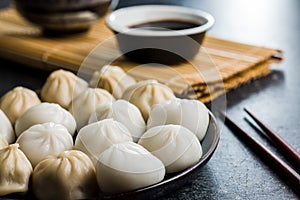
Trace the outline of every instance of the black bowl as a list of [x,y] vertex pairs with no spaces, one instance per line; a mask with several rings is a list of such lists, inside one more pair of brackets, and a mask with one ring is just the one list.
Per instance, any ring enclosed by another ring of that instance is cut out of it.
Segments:
[[85,31],[98,19],[104,15],[109,8],[111,0],[50,0],[46,1],[42,0],[14,0],[14,2],[16,9],[24,18],[33,23],[43,28],[44,30],[54,32],[68,32],[68,33],[81,31]]
[[26,10],[36,12],[42,13],[49,12],[60,12],[75,11],[79,11],[92,9],[95,7],[101,6],[106,11],[111,2],[111,0],[14,0],[16,4]]

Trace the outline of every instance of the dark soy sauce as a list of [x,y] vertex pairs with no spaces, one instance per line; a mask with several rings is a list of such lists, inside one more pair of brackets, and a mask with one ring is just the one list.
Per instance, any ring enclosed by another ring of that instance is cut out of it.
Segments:
[[180,30],[194,28],[199,26],[202,24],[189,21],[177,20],[157,20],[159,21],[154,21],[146,22],[130,26],[129,28],[135,28],[149,30],[163,31],[166,30]]

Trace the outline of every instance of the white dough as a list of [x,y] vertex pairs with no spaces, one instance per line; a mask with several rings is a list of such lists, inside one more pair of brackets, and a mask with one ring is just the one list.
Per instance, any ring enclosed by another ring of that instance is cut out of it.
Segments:
[[131,86],[126,89],[122,96],[122,99],[124,99],[130,102],[139,108],[142,114],[145,121],[147,121],[150,111],[153,105],[158,104],[162,102],[167,100],[176,98],[173,92],[170,88],[165,85],[159,83],[155,80],[145,80],[147,81],[142,81],[137,83],[137,84]]
[[202,148],[200,143],[196,136],[192,132],[186,128],[179,125],[162,125],[149,129],[141,138],[138,143],[144,147],[163,162],[166,168],[167,173],[171,173],[180,171],[192,166],[199,161],[202,155]]
[[93,87],[97,87],[102,88],[113,94],[114,97],[118,99],[122,97],[123,92],[130,86],[136,83],[135,79],[130,76],[130,75],[126,74],[123,69],[117,66],[105,65],[101,70],[97,71],[94,72],[92,78],[90,82],[90,86]]
[[204,138],[208,127],[209,121],[209,114],[208,110],[205,105],[201,102],[197,100],[177,99],[171,99],[173,100],[166,101],[153,107],[150,113],[149,118],[147,124],[147,129],[149,129],[156,126],[168,124],[174,124],[181,125],[187,128],[191,131],[197,136],[200,141]]
[[44,102],[45,103],[42,103],[32,107],[25,112],[16,122],[15,127],[16,136],[18,137],[21,133],[30,127],[37,124],[40,124],[48,122],[52,122],[63,125],[68,129],[69,133],[73,136],[76,130],[76,123],[74,117],[67,110],[63,109],[60,105],[52,103],[48,103]]
[[29,182],[33,169],[29,161],[21,150],[18,149],[19,145],[17,144],[13,144],[6,147],[7,148],[0,149],[0,196],[1,196],[13,193],[24,193],[28,191],[28,186]]
[[89,157],[82,152],[74,150],[69,150],[71,151],[66,151],[59,154],[47,157],[46,159],[42,161],[35,167],[32,178],[33,191],[37,198],[43,200],[62,200],[85,199],[90,199],[95,198],[99,189],[97,183],[95,169]]
[[34,106],[41,103],[41,102],[36,93],[33,91],[24,87],[17,87],[5,94],[1,99],[0,107],[7,116],[13,125],[14,125],[16,120],[27,110],[33,106]]
[[146,125],[141,113],[137,107],[129,102],[124,100],[118,100],[112,103],[101,104],[91,116],[89,119],[89,123],[91,123],[105,119],[107,119],[111,118],[125,125],[133,137],[134,142],[137,142],[138,140],[145,131],[146,129]]
[[0,108],[0,135],[10,144],[14,142],[15,140],[15,134],[12,126],[10,121],[2,110]]
[[8,146],[8,143],[5,138],[1,135],[0,136],[0,149],[4,148]]
[[106,193],[117,193],[124,192],[141,188],[157,183],[163,180],[165,173],[165,169],[163,163],[157,158],[150,153],[144,148],[136,143],[130,142],[126,142],[113,145],[108,149],[102,153],[96,166],[96,171],[97,179],[100,189]]
[[97,160],[101,153],[114,144],[128,141],[132,141],[132,136],[124,125],[119,122],[115,121],[112,119],[106,119],[101,121],[90,124],[82,128],[79,132],[75,141],[75,149],[81,150],[89,156],[94,164],[96,164]]
[[69,109],[69,110],[73,115],[77,123],[77,129],[79,130],[84,126],[88,124],[88,121],[90,116],[96,109],[101,104],[115,101],[114,97],[108,92],[106,90],[98,88],[88,88],[88,89],[79,94],[71,103]]
[[60,69],[55,71],[50,74],[42,88],[41,92],[41,96],[42,100],[48,102],[52,103],[56,103],[67,109],[72,99],[76,97],[80,93],[88,88],[88,83],[71,72]]
[[20,149],[23,151],[30,161],[33,167],[35,166],[49,155],[52,155],[60,153],[66,150],[72,149],[73,145],[73,139],[71,135],[68,131],[63,125],[50,122],[46,122],[48,123],[34,125],[22,133],[18,138],[16,142],[20,144]]

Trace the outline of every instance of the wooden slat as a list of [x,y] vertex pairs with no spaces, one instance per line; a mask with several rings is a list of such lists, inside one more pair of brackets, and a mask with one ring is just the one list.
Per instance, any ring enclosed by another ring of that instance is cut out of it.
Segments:
[[[200,51],[194,60],[190,62],[171,66],[163,66],[143,65],[129,61],[120,55],[113,33],[107,28],[103,19],[98,20],[88,32],[66,37],[46,37],[42,35],[39,28],[27,22],[22,18],[18,14],[13,8],[11,8],[0,12],[0,56],[12,60],[45,70],[53,70],[58,68],[62,68],[78,72],[91,73],[106,64],[112,63],[121,67],[138,80],[141,80],[154,78],[168,85],[178,94],[191,94],[190,90],[197,90],[196,94],[197,98],[208,96],[210,97],[201,99],[206,102],[215,98],[219,95],[221,90],[216,91],[212,90],[215,94],[208,95],[202,91],[207,91],[206,85],[214,86],[218,89],[224,81],[223,93],[248,81],[266,74],[270,72],[267,62],[279,50],[238,43],[208,36],[206,37]],[[200,85],[203,89],[199,90]]]

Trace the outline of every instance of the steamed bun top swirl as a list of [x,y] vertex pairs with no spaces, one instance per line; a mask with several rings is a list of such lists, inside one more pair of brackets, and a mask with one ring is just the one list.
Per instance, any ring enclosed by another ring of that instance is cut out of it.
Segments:
[[91,161],[87,155],[80,151],[74,150],[70,150],[48,157],[37,165],[34,170],[32,178],[33,188],[34,194],[40,199],[48,199],[50,200],[54,199],[58,200],[85,199],[90,199],[96,196],[98,192],[98,187],[96,179],[95,169]]
[[130,86],[136,83],[135,79],[130,76],[130,75],[126,74],[123,69],[117,66],[106,65],[99,71],[95,71],[92,78],[89,84],[93,87],[97,87],[102,88],[113,94],[114,97],[118,99],[122,97],[123,92]]
[[103,89],[97,88],[88,88],[88,89],[79,94],[75,99],[73,99],[69,107],[69,110],[73,115],[76,121],[78,130],[82,128],[84,126],[88,124],[88,121],[91,114],[95,111],[98,106],[104,103],[107,103],[115,101],[115,99],[110,93]]
[[100,121],[104,119],[113,119],[125,125],[133,137],[135,143],[137,141],[145,131],[146,127],[146,125],[141,113],[137,107],[129,102],[124,100],[117,100],[117,101],[110,103],[101,104],[92,115],[91,115],[89,119],[89,123]]
[[88,83],[71,72],[60,69],[55,71],[50,74],[42,88],[41,92],[41,96],[42,100],[48,102],[52,103],[56,103],[60,105],[64,108],[68,108],[69,105],[72,99],[76,97],[78,94],[87,89],[88,85]]
[[73,136],[75,132],[76,128],[76,122],[73,116],[66,110],[59,105],[54,103],[49,103],[43,102],[45,103],[42,103],[32,107],[25,112],[16,122],[15,127],[16,136],[18,137],[21,133],[30,127],[37,124],[40,124],[48,122],[52,122],[63,125],[68,129],[69,133]]
[[21,134],[18,138],[16,142],[20,144],[20,148],[26,155],[34,167],[42,160],[45,159],[48,155],[52,155],[63,152],[63,151],[72,149],[73,145],[73,139],[69,132],[63,125],[49,122],[43,124],[39,124],[32,126]]
[[126,89],[122,96],[122,99],[125,99],[139,108],[142,114],[145,121],[147,121],[150,111],[153,105],[158,104],[164,101],[176,98],[172,90],[168,87],[167,86],[157,82],[156,80],[145,80],[147,81],[143,81],[136,83],[138,84],[133,85]]
[[34,106],[41,103],[41,102],[39,98],[35,92],[27,88],[19,86],[11,90],[4,95],[1,99],[0,107],[7,116],[13,125],[14,125],[16,120],[27,110],[33,106]]

